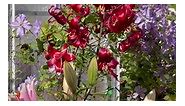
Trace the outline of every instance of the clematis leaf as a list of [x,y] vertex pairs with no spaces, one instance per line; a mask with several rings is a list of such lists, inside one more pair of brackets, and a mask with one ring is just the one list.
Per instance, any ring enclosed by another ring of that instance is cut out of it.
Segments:
[[144,101],[155,101],[156,97],[156,92],[154,88],[153,90],[148,93],[145,98]]
[[69,64],[66,60],[64,63],[64,77],[68,86],[69,86],[70,91],[74,94],[76,92],[77,84],[77,79],[76,72],[75,72],[70,64],[70,62]]
[[88,84],[92,86],[93,85],[96,83],[97,75],[98,69],[96,57],[93,57],[89,65],[87,73],[88,73]]

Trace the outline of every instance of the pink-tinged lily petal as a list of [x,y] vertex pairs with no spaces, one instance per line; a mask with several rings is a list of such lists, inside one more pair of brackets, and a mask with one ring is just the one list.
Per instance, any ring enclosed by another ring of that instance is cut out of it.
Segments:
[[77,39],[77,37],[76,33],[72,33],[68,35],[68,41]]
[[55,49],[52,45],[48,45],[48,49],[49,55],[52,59],[54,55],[54,54],[59,51]]
[[81,10],[81,15],[86,16],[90,13],[90,8],[88,7],[84,8]]
[[60,59],[62,57],[62,53],[60,52],[55,52],[54,57],[53,55],[54,59]]
[[37,99],[37,97],[35,89],[35,79],[36,78],[32,79],[31,83],[26,84],[26,86],[30,100],[31,101],[36,101]]
[[27,88],[26,86],[28,86],[24,83],[23,82],[20,86],[20,99],[23,99],[25,101],[29,101],[30,100]]

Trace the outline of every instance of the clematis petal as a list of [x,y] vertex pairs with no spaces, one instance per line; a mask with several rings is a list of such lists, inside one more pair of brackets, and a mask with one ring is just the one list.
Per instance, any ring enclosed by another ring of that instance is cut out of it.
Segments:
[[41,21],[37,20],[33,23],[33,27],[32,31],[36,37],[37,36],[38,36],[41,26]]
[[16,33],[18,36],[23,37],[25,34],[25,29],[21,27],[18,27]]
[[30,30],[32,26],[31,25],[27,20],[25,20],[22,25],[22,27],[26,29],[26,30]]
[[16,21],[14,22],[12,22],[9,24],[12,28],[16,28],[20,26],[20,24]]
[[25,19],[26,21],[26,16],[23,14],[19,14],[16,18],[15,20],[19,23],[22,23]]

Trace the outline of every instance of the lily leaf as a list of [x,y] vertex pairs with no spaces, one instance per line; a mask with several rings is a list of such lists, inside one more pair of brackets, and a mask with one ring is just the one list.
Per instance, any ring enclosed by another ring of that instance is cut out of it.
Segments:
[[154,88],[153,90],[148,93],[145,98],[144,101],[155,101],[156,97],[156,92]]
[[97,75],[98,69],[96,57],[93,57],[89,65],[87,73],[88,73],[88,84],[92,86],[93,85],[96,83]]
[[39,54],[43,52],[44,51],[44,47],[43,46],[44,42],[43,42],[39,39],[37,37],[36,42],[37,40],[37,45],[39,52]]
[[77,84],[77,79],[76,72],[75,72],[70,64],[71,63],[69,63],[65,61],[64,64],[64,77],[68,86],[70,90],[73,94],[76,92]]

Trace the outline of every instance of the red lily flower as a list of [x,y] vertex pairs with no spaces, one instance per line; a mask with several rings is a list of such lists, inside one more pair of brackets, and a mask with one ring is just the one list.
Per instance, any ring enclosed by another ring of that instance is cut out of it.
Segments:
[[111,74],[114,78],[116,78],[117,81],[117,76],[114,72],[114,70],[115,70],[117,65],[119,64],[117,60],[113,57],[113,55],[108,49],[104,48],[100,48],[98,52],[98,61],[97,59],[98,64],[98,68],[101,72],[102,71],[107,69],[110,75]]
[[69,62],[74,61],[76,58],[74,54],[70,53],[67,52],[67,49],[68,45],[66,44],[64,44],[61,48],[60,50],[56,50],[52,45],[48,45],[48,49],[46,53],[45,51],[45,57],[47,60],[47,64],[49,68],[55,68],[53,69],[57,72],[55,73],[63,73],[63,68],[62,70],[63,66],[63,63],[65,60]]
[[81,4],[69,4],[69,8],[70,7],[77,13],[83,16],[87,16],[90,12],[90,8],[88,7],[89,6],[85,7]]
[[50,15],[54,17],[56,21],[62,25],[66,24],[67,22],[67,18],[63,15],[61,10],[53,5],[49,8],[48,12]]
[[119,45],[119,50],[120,52],[124,52],[130,48],[130,47],[135,45],[137,42],[142,36],[142,34],[140,30],[136,31],[132,32],[133,33],[129,35],[127,39],[122,41]]
[[70,28],[75,29],[79,29],[80,25],[79,23],[81,18],[82,17],[77,16],[72,19],[71,20],[69,23],[68,21]]
[[109,12],[109,17],[106,19],[105,20],[104,24],[108,29],[110,32],[119,33],[122,31],[124,31],[134,20],[135,14],[133,10],[132,12],[132,8],[135,6],[127,5],[120,5],[122,6],[117,6],[116,8]]
[[78,47],[85,48],[87,43],[89,40],[89,33],[90,35],[88,28],[86,27],[81,27],[78,29],[69,29],[68,32],[69,33],[68,36],[68,43],[76,47]]

